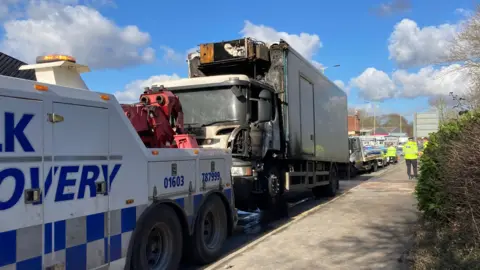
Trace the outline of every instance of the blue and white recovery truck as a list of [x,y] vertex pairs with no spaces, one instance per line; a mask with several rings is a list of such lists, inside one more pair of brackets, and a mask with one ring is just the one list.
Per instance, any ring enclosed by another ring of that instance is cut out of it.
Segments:
[[20,69],[35,69],[37,81],[0,76],[0,269],[34,270],[45,269],[177,269],[182,258],[192,258],[201,263],[209,263],[217,258],[225,241],[237,222],[230,171],[232,162],[231,154],[225,150],[201,149],[147,148],[125,115],[114,95],[89,91],[79,74],[90,70],[64,56],[43,57],[45,63],[24,66]]

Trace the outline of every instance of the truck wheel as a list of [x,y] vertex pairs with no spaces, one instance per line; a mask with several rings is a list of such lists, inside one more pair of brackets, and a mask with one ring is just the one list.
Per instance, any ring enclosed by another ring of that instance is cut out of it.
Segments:
[[336,166],[337,165],[333,165],[330,171],[330,175],[329,184],[325,186],[314,187],[312,190],[313,193],[316,198],[320,198],[325,196],[329,197],[333,197],[337,195],[336,194],[339,188],[339,181],[338,170]]
[[258,207],[262,210],[269,211],[273,219],[278,218],[282,218],[288,216],[288,205],[284,197],[284,189],[283,174],[281,174],[277,167],[272,166],[266,171],[265,178],[266,192],[260,195],[258,199]]
[[182,227],[178,218],[175,212],[171,207],[164,205],[160,205],[152,210],[139,225],[139,230],[134,240],[131,257],[132,269],[153,269],[157,270],[164,269],[178,269],[182,255],[183,243]]
[[216,195],[211,195],[201,208],[198,214],[195,225],[194,232],[192,239],[192,245],[194,261],[201,264],[207,264],[217,259],[221,255],[221,251],[227,236],[227,214],[222,200]]
[[352,178],[356,177],[358,173],[358,169],[353,165],[350,165],[350,178]]
[[372,168],[372,172],[376,172],[378,169],[378,163],[376,162],[374,162]]

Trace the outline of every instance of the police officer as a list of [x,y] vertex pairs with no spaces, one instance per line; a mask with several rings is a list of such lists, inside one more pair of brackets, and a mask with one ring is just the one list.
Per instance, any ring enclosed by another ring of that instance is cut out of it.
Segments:
[[429,139],[426,137],[424,137],[423,140],[423,149],[424,151],[427,146],[429,142]]
[[393,143],[389,144],[389,145],[387,149],[387,153],[386,155],[389,160],[392,159],[393,159],[394,162],[397,162],[397,150]]
[[[417,163],[418,155],[418,147],[417,143],[414,139],[413,137],[409,137],[407,144],[406,142],[403,147],[403,151],[407,167],[407,173],[409,177],[409,179],[417,178],[417,169],[418,161]],[[411,167],[413,167],[413,175],[412,177],[411,171]]]

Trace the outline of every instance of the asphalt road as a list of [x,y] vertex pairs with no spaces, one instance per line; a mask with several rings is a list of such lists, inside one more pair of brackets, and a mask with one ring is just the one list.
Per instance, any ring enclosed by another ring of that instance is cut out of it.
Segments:
[[[289,210],[289,217],[285,219],[279,220],[272,222],[266,227],[251,233],[245,233],[243,229],[239,228],[232,237],[228,239],[224,249],[222,257],[219,260],[232,253],[251,243],[279,227],[290,222],[316,208],[338,198],[342,194],[347,192],[358,185],[375,177],[378,177],[390,171],[396,167],[403,164],[398,164],[396,165],[391,165],[374,173],[368,174],[362,174],[350,180],[342,180],[340,183],[340,189],[338,194],[336,197],[329,199],[326,198],[322,199],[307,198],[295,204],[292,204]],[[210,265],[203,266],[185,265],[180,269],[188,270],[207,269]]]
[[413,224],[417,223],[418,214],[414,192],[416,181],[407,179],[406,168],[403,163],[393,167],[384,174],[364,182],[331,200],[301,214],[288,223],[279,227],[212,264],[206,270],[236,269],[247,270],[269,269],[278,270],[312,269],[339,270],[343,269],[374,270],[390,269],[395,270],[408,270],[408,264],[401,259],[411,242]]

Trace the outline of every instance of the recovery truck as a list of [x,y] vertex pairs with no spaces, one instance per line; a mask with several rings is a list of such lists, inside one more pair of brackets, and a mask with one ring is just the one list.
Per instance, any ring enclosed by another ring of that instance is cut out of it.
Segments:
[[35,69],[36,81],[0,76],[0,269],[178,269],[182,257],[201,263],[211,262],[217,258],[227,237],[232,231],[237,220],[232,189],[231,171],[232,157],[226,149],[197,149],[194,137],[179,133],[183,130],[181,105],[173,94],[165,89],[147,88],[137,104],[120,105],[113,95],[89,91],[79,73],[90,71],[87,66],[77,64],[73,57],[54,55],[37,58],[37,64],[22,66],[22,70]]
[[246,211],[254,209],[283,209],[288,198],[306,192],[312,192],[316,196],[335,196],[339,185],[339,171],[349,167],[347,120],[347,98],[345,92],[328,79],[317,69],[286,42],[281,40],[277,43],[269,45],[251,38],[243,38],[236,40],[201,44],[198,52],[188,55],[189,78],[156,83],[157,87],[163,86],[176,94],[184,106],[185,128],[187,133],[195,134],[200,147],[228,149],[232,151],[233,161],[232,175],[234,180],[234,190],[237,208]]

